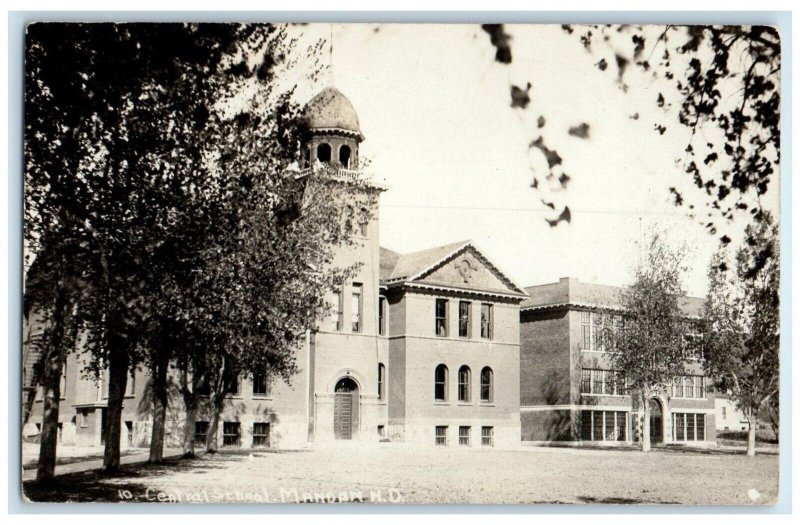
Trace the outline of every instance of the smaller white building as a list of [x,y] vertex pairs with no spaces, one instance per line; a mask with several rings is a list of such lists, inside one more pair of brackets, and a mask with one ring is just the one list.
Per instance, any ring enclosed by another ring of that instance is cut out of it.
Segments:
[[743,412],[737,407],[736,403],[724,395],[718,395],[715,399],[715,405],[717,428],[718,431],[748,431],[748,422]]

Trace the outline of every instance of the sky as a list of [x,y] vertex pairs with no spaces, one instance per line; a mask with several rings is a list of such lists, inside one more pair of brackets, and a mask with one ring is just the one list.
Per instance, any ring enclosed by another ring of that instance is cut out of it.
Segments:
[[[307,100],[323,87],[333,84],[352,101],[366,139],[360,146],[360,157],[369,159],[368,173],[388,187],[380,202],[380,244],[402,254],[470,238],[515,281],[524,286],[554,282],[563,277],[576,277],[582,281],[623,286],[631,282],[643,239],[652,227],[665,231],[674,243],[685,244],[688,269],[684,284],[689,295],[705,296],[707,265],[718,244],[697,219],[688,218],[687,209],[674,207],[668,187],[691,188],[677,160],[688,142],[688,131],[677,125],[676,115],[654,104],[661,87],[643,76],[628,75],[628,91],[622,90],[614,72],[602,72],[594,65],[600,58],[584,50],[575,35],[569,36],[558,26],[511,26],[513,64],[497,64],[488,34],[475,25],[341,25],[319,24],[291,28],[301,47],[323,39],[333,42],[333,51],[327,45],[320,61],[331,66],[315,83],[307,77],[298,81],[297,98]],[[565,189],[534,190],[530,185],[535,173],[541,181],[548,167],[540,152],[527,146],[539,136],[564,159],[563,170],[572,178]],[[552,228],[544,221],[557,215],[541,203],[542,197],[571,208],[572,221]],[[531,104],[524,110],[510,107],[509,84],[524,86],[530,81]],[[569,135],[567,130],[584,122],[590,126],[586,140]],[[733,225],[725,231],[739,244],[744,225]],[[663,136],[652,130],[656,122],[675,122]],[[777,211],[777,178],[767,204]],[[538,116],[545,117],[545,127],[537,128]]]

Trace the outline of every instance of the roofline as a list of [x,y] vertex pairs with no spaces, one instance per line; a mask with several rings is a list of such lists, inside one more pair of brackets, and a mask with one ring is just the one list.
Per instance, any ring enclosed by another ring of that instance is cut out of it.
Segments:
[[[577,308],[601,310],[607,310],[619,312],[624,312],[627,310],[621,306],[609,305],[600,305],[593,303],[569,302],[562,302],[560,303],[553,303],[542,305],[521,306],[520,310],[521,312],[532,311],[539,311]],[[688,314],[682,316],[688,319],[702,319],[703,316]]]
[[461,251],[468,247],[472,247],[485,261],[490,266],[515,288],[523,297],[527,297],[528,295],[524,287],[521,286],[507,274],[501,270],[499,266],[486,255],[484,251],[472,240],[468,240],[461,243],[459,246],[422,269],[413,275],[387,280],[387,282],[400,281],[400,280],[411,281],[418,279],[433,269],[444,261],[451,258]]
[[365,137],[361,131],[356,131],[343,128],[333,127],[310,127],[309,129],[315,133],[328,134],[339,134],[351,136],[355,138],[359,143],[364,141],[366,137]]
[[393,288],[414,288],[426,290],[432,290],[459,293],[469,293],[475,295],[498,297],[523,300],[528,296],[524,294],[513,292],[508,292],[485,290],[447,285],[442,285],[431,283],[427,283],[415,281],[404,280],[387,283],[380,285],[388,289]]

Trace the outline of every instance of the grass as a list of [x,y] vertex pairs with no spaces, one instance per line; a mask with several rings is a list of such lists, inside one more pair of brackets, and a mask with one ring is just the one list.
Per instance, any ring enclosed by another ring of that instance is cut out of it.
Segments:
[[[717,443],[721,445],[727,445],[746,446],[748,437],[748,431],[717,431]],[[777,445],[779,440],[771,428],[764,428],[756,431],[756,441],[757,445]]]
[[702,451],[659,449],[646,454],[637,451],[531,448],[516,450],[465,450],[454,447],[417,449],[397,444],[385,444],[373,447],[335,447],[298,451],[225,452],[192,460],[168,460],[160,465],[130,465],[114,476],[95,471],[61,476],[48,486],[26,481],[23,492],[33,501],[112,502],[287,503],[320,502],[427,503],[597,503],[620,504],[764,504],[778,499],[778,454],[760,454],[753,458],[714,449]]

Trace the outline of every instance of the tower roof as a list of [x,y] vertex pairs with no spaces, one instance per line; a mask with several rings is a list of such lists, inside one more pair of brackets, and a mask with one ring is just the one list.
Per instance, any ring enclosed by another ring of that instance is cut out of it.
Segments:
[[339,90],[333,87],[326,87],[311,99],[305,107],[305,119],[311,129],[317,131],[340,132],[353,135],[360,141],[364,138],[361,132],[358,117],[352,104]]

